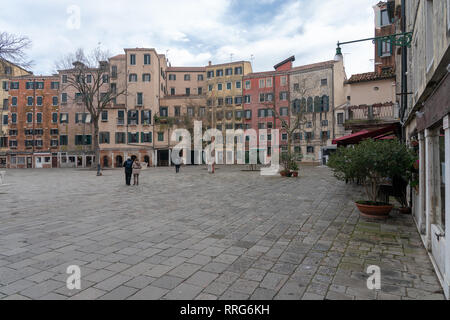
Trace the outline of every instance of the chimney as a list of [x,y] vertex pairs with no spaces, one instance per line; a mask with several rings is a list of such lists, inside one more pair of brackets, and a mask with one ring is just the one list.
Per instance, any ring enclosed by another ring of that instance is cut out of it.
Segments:
[[210,67],[212,65],[212,61],[209,61],[208,64]]

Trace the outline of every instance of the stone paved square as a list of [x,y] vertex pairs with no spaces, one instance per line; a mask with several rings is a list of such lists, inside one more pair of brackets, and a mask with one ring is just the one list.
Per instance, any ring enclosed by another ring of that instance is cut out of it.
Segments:
[[[245,172],[243,167],[219,167],[215,175],[209,175],[204,167],[182,167],[180,175],[176,175],[173,168],[153,168],[142,171],[139,187],[126,187],[122,170],[107,170],[98,178],[92,171],[71,169],[33,170],[6,170],[9,187],[0,189],[0,299],[202,299],[206,300],[253,299],[328,299],[332,300],[373,299],[444,299],[441,287],[411,217],[393,212],[387,221],[371,221],[360,217],[353,202],[362,198],[362,188],[336,181],[327,167],[303,167],[299,178],[263,177],[257,172]],[[66,267],[77,264],[81,269],[81,290],[67,290],[66,285]],[[381,267],[381,291],[367,289],[367,268],[370,264]]]

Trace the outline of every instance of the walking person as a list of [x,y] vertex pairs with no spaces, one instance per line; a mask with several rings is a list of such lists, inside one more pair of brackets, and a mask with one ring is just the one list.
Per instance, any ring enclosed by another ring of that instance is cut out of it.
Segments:
[[125,168],[125,171],[126,185],[129,186],[131,185],[131,178],[133,171],[133,160],[130,158],[128,158],[124,163],[123,167]]
[[132,165],[133,171],[132,169],[134,180],[134,184],[132,185],[139,185],[139,178],[140,172],[142,168],[140,162],[136,159],[133,163],[133,167]]
[[172,158],[172,162],[174,163],[177,175],[180,171],[180,169],[182,160],[181,156],[182,158],[182,150],[178,155],[178,157],[174,157]]

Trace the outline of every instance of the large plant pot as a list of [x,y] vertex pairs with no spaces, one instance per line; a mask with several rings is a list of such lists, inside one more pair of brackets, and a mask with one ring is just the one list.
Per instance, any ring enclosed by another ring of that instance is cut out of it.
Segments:
[[410,207],[401,207],[400,209],[399,207],[399,212],[406,215],[408,214],[412,214],[410,213],[412,212]]
[[293,171],[292,173],[292,177],[293,177],[297,178],[299,173],[297,171]]
[[389,217],[389,213],[393,210],[393,205],[383,204],[377,204],[377,205],[366,203],[360,202],[356,202],[356,205],[361,213],[361,215],[368,218],[377,219],[385,219]]

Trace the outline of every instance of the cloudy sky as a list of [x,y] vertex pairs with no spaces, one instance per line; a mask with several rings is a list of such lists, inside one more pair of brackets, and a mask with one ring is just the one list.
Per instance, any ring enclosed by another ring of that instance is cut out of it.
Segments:
[[[252,60],[254,71],[271,71],[274,65],[292,55],[296,56],[295,66],[333,59],[337,42],[370,37],[374,35],[374,15],[372,7],[379,0],[167,0],[14,0],[3,3],[0,13],[0,30],[28,36],[34,43],[28,54],[34,62],[32,70],[35,74],[51,74],[55,69],[55,62],[67,53],[73,52],[78,48],[83,48],[87,51],[99,46],[113,55],[123,53],[123,48],[142,47],[151,47],[168,56],[172,66],[205,66],[210,60],[214,63],[222,63],[239,60]],[[343,46],[347,75],[373,70],[374,49],[371,42]]]

